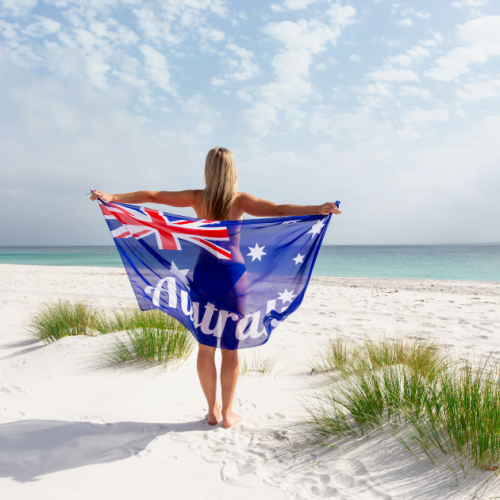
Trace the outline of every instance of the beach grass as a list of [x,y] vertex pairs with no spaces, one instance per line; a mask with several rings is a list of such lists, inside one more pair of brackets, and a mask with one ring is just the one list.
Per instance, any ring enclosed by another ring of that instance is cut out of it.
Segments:
[[240,352],[239,358],[240,374],[244,376],[249,373],[255,373],[261,375],[270,375],[275,366],[276,362],[278,361],[279,357],[275,355],[266,355],[256,349],[252,349],[252,351],[248,353]]
[[[124,340],[117,338],[112,349],[107,355],[107,359],[112,363],[151,363],[166,364],[171,362],[178,363],[187,359],[193,350],[195,345],[194,339],[188,330],[173,319],[169,329],[148,325],[139,327],[133,330],[127,331],[127,338]],[[144,323],[148,323],[147,319]]]
[[433,342],[392,339],[367,340],[350,344],[344,337],[330,339],[317,365],[331,376],[330,382],[305,406],[308,417],[303,423],[319,442],[325,443],[337,439],[358,438],[375,430],[390,433],[416,456],[419,450],[434,463],[445,461],[455,470],[458,466],[466,476],[468,470],[490,470],[500,463],[500,367],[498,362],[490,358],[476,361],[466,359],[452,360],[443,348]]
[[96,325],[105,323],[105,318],[89,304],[84,301],[78,301],[73,303],[61,300],[53,304],[47,304],[43,306],[34,314],[29,325],[29,332],[36,338],[48,344],[63,337],[75,335],[92,335],[96,333]]
[[111,352],[107,354],[108,360],[116,363],[133,362],[156,362],[162,364],[172,361],[180,361],[187,358],[194,348],[194,341],[188,330],[175,319],[159,310],[143,311],[136,307],[119,309],[107,315],[94,308],[88,303],[84,301],[70,302],[61,300],[55,303],[44,305],[33,317],[30,324],[30,332],[36,338],[43,341],[47,344],[55,341],[63,337],[77,335],[95,335],[127,330],[127,340],[117,339]]

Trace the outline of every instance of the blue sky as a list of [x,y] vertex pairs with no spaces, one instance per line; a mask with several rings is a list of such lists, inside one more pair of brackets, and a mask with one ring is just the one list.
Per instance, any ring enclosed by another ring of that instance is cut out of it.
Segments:
[[203,163],[206,152],[217,144],[233,150],[239,167],[240,189],[279,202],[314,204],[340,199],[344,215],[334,218],[325,243],[353,244],[438,243],[500,241],[500,4],[491,0],[426,1],[399,3],[376,1],[283,0],[279,2],[206,0],[171,1],[59,0],[1,0],[0,23],[0,151],[2,175],[0,207],[7,216],[0,218],[1,245],[46,244],[110,244],[110,239],[97,207],[83,196],[91,188],[117,192],[145,189],[203,188]]

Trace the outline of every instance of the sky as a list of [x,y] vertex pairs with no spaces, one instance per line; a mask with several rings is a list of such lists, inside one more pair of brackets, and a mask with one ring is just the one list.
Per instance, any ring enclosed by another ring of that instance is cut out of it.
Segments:
[[[173,190],[203,188],[204,155],[215,145],[232,149],[238,166],[240,190],[280,203],[311,204],[340,200],[343,214],[332,218],[325,244],[407,244],[500,242],[500,2],[496,0],[422,0],[397,4],[386,0],[281,0],[274,2],[231,0],[0,0],[0,245],[105,245],[113,243],[98,207],[85,196],[91,188],[116,193],[140,190]],[[185,215],[194,215],[190,209],[169,209]]]

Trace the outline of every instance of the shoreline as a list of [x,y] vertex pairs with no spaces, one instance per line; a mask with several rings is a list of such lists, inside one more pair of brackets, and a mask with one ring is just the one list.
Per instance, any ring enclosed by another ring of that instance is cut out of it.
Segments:
[[[317,276],[311,275],[311,282],[323,282],[337,286],[341,286],[345,282],[345,286],[352,287],[356,287],[348,282],[352,281],[362,283],[375,282],[386,283],[386,284],[394,282],[401,283],[401,288],[409,290],[418,288],[404,288],[405,285],[420,284],[425,283],[437,285],[437,288],[452,284],[456,286],[464,285],[468,284],[473,285],[482,285],[489,288],[497,288],[500,295],[500,281],[467,280],[463,279],[429,278],[388,278],[348,276]],[[126,275],[125,269],[121,266],[85,266],[41,264],[20,264],[0,263],[0,272],[2,269],[23,270],[34,270],[39,271],[51,269],[58,273],[63,272],[63,270],[77,274],[87,273],[108,274],[119,274]]]

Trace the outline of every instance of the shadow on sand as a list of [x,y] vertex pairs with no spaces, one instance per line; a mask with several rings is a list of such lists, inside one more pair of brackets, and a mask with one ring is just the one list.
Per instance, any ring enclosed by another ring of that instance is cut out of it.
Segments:
[[210,426],[205,420],[183,423],[161,423],[121,422],[105,424],[98,424],[86,422],[70,422],[51,420],[36,420],[32,419],[0,424],[0,477],[10,477],[19,482],[27,482],[47,474],[88,465],[111,462],[128,458],[143,450],[157,437],[173,432],[177,433],[200,430],[209,430]]

